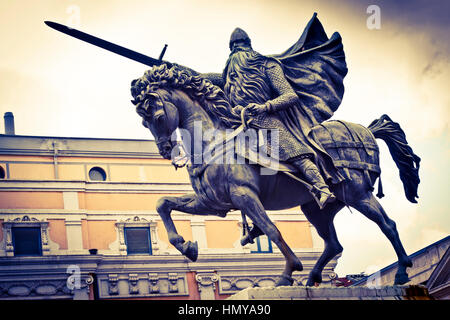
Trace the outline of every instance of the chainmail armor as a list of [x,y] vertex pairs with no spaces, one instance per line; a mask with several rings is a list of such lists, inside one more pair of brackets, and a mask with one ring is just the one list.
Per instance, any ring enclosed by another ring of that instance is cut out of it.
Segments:
[[274,142],[271,141],[271,135],[269,134],[263,150],[268,154],[277,158],[281,161],[285,161],[307,157],[311,157],[314,153],[310,147],[296,139],[290,131],[285,126],[276,112],[290,107],[298,101],[298,97],[285,78],[282,68],[275,62],[269,60],[266,64],[266,71],[267,81],[269,81],[274,91],[273,93],[274,99],[268,101],[269,105],[269,112],[265,112],[254,117],[253,125],[265,129],[278,129],[278,148],[279,156],[272,154],[276,150],[275,146],[273,152],[271,147]]

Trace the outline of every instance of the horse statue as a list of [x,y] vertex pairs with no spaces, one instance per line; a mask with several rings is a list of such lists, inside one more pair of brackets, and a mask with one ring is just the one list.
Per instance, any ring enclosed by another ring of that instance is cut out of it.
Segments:
[[[408,201],[416,202],[419,179],[418,173],[420,158],[413,153],[400,126],[385,115],[366,128],[361,125],[340,121],[327,121],[311,129],[311,133],[332,157],[335,164],[346,176],[346,180],[330,188],[338,199],[328,204],[321,210],[304,184],[281,171],[269,175],[261,173],[261,165],[253,163],[198,163],[199,153],[187,152],[190,163],[187,167],[194,193],[176,197],[163,197],[158,200],[156,207],[167,231],[170,243],[192,261],[196,261],[198,253],[197,242],[186,241],[178,233],[171,217],[172,210],[191,214],[225,216],[230,210],[239,210],[252,221],[254,226],[240,242],[244,245],[263,233],[278,247],[286,260],[285,268],[276,286],[293,285],[292,273],[303,269],[302,263],[283,239],[282,235],[267,214],[265,210],[280,210],[300,206],[302,211],[324,241],[324,250],[308,276],[307,287],[322,283],[322,271],[328,262],[344,250],[338,240],[333,222],[335,215],[345,206],[352,207],[377,224],[392,244],[398,258],[398,268],[395,278],[395,284],[403,284],[409,281],[406,268],[413,265],[401,243],[395,222],[389,218],[373,194],[375,181],[380,176],[379,161],[379,151],[375,138],[380,138],[385,141],[398,168]],[[145,72],[144,76],[131,82],[131,91],[136,111],[142,118],[142,123],[153,133],[160,155],[169,160],[176,145],[172,138],[177,128],[195,137],[199,122],[203,131],[212,130],[224,134],[241,123],[239,115],[234,114],[222,90],[206,79],[175,66],[168,68],[164,63]],[[214,147],[213,142],[202,139],[183,139],[185,150],[207,150]],[[378,196],[382,196],[380,183]]]

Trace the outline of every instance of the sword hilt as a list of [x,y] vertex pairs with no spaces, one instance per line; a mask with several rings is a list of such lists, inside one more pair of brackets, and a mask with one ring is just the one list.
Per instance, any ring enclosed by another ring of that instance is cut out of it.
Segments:
[[162,50],[162,51],[158,59],[160,61],[162,61],[164,55],[166,51],[168,45],[166,44],[165,44],[163,49]]

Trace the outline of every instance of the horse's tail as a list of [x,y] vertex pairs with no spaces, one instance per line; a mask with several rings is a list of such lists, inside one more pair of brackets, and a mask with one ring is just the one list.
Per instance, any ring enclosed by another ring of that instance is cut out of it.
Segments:
[[394,161],[399,169],[400,174],[400,178],[403,184],[406,197],[411,203],[417,203],[416,198],[418,198],[417,191],[420,181],[419,176],[420,158],[413,152],[412,148],[408,145],[405,134],[398,123],[392,121],[388,115],[383,115],[378,119],[373,121],[368,127],[375,137],[383,140],[387,145]]

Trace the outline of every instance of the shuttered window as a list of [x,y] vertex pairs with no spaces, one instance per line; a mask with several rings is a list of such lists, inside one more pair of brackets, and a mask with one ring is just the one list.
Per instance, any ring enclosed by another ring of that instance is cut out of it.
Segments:
[[124,230],[125,237],[125,241],[127,248],[127,254],[152,254],[150,236],[150,229],[143,227],[144,228],[136,227],[125,227]]
[[41,236],[41,227],[12,227],[11,230],[12,234],[12,238],[14,250],[14,256],[40,255],[42,255]]

